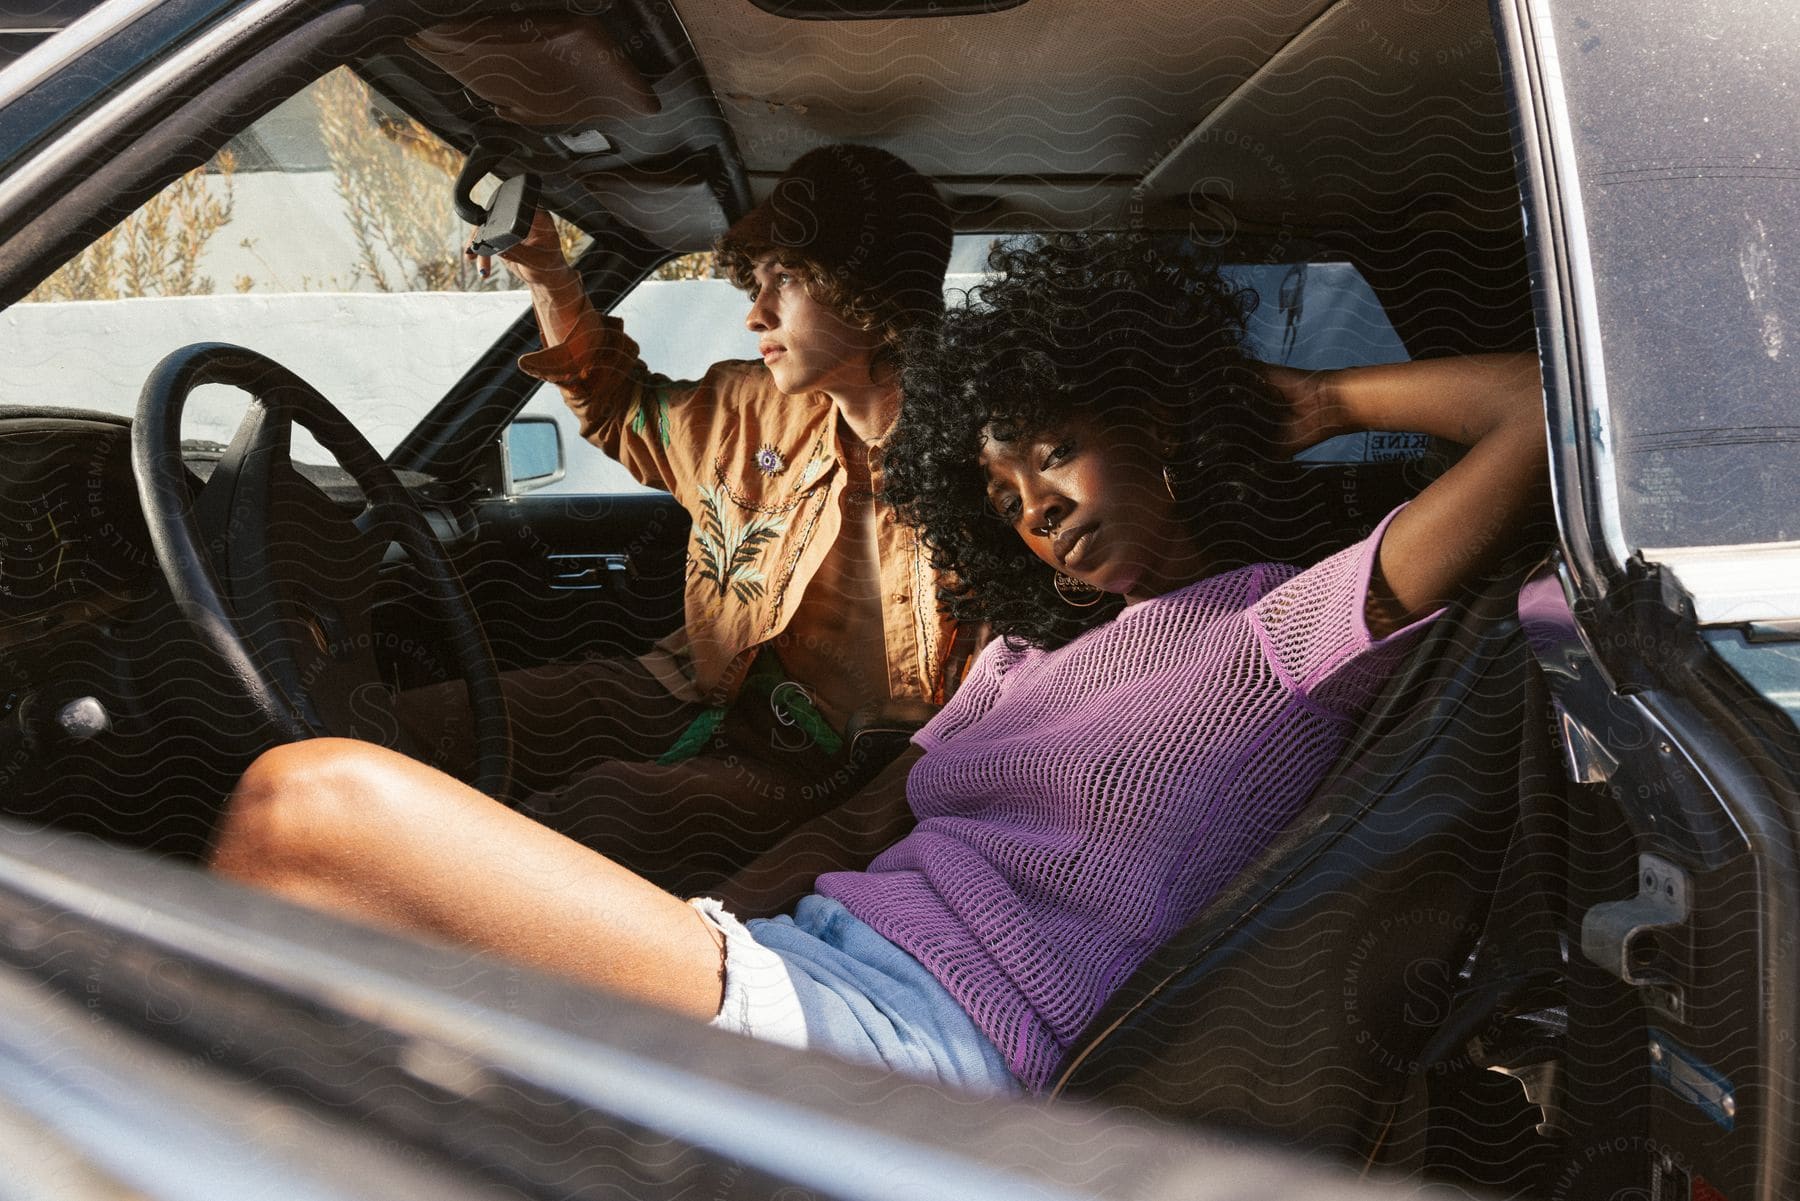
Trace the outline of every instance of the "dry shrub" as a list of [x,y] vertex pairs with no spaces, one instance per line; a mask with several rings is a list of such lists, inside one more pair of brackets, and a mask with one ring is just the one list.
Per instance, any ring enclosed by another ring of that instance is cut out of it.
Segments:
[[715,254],[709,250],[682,255],[663,264],[652,274],[651,279],[675,281],[721,278],[716,266]]
[[459,226],[452,204],[452,182],[461,165],[460,156],[412,120],[391,117],[372,106],[370,88],[346,69],[336,69],[315,87],[322,134],[339,196],[343,202],[359,257],[355,274],[382,292],[464,290],[481,285],[477,271],[460,253]]
[[[197,264],[207,241],[232,219],[235,157],[228,151],[220,153],[211,163],[188,172],[61,267],[28,295],[27,301],[109,300],[134,297],[206,295],[214,291],[213,279],[198,273]],[[217,183],[209,187],[209,173]]]
[[[302,275],[302,290],[322,285],[338,291],[366,287],[385,292],[497,289],[517,286],[509,274],[498,270],[485,282],[462,251],[467,232],[454,211],[451,189],[464,158],[414,119],[393,114],[376,104],[369,86],[344,67],[321,78],[312,90],[331,172],[357,256],[345,274]],[[214,281],[197,270],[206,243],[232,219],[235,158],[227,150],[206,167],[185,174],[52,275],[26,298],[33,301],[98,300],[132,297],[205,295],[214,292]],[[565,253],[574,252],[584,235],[560,219],[557,225]],[[235,292],[249,291],[256,283],[249,275],[229,281]],[[250,230],[241,243],[254,252],[259,231]]]
[[[380,291],[470,290],[484,285],[474,265],[460,253],[466,231],[456,215],[452,199],[454,181],[464,157],[410,117],[397,117],[373,104],[369,86],[345,68],[323,77],[317,88],[322,132],[339,194],[344,201],[359,255],[358,273]],[[571,253],[584,237],[578,229],[559,220],[557,226],[565,254]],[[496,270],[489,286],[514,287],[511,276]]]

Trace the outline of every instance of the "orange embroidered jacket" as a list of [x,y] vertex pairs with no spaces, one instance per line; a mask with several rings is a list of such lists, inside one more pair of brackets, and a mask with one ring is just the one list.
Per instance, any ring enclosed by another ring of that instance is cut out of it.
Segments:
[[[839,459],[834,404],[823,392],[791,397],[779,393],[761,361],[716,363],[699,381],[677,381],[649,372],[618,318],[589,314],[563,343],[521,357],[522,369],[560,387],[586,438],[623,464],[640,482],[669,491],[693,516],[685,590],[686,627],[662,642],[645,661],[675,696],[718,704],[734,698],[759,647],[789,628],[802,595],[838,540],[849,473]],[[915,532],[886,513],[878,530],[884,637],[890,696],[944,702],[955,625],[938,611],[935,576]],[[874,486],[881,486],[877,454]]]

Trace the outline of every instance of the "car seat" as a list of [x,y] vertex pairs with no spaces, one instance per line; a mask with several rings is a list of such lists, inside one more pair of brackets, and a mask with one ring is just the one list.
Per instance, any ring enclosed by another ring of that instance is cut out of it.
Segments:
[[1505,1039],[1496,1024],[1538,986],[1560,974],[1560,765],[1551,758],[1547,695],[1517,618],[1517,572],[1491,581],[1436,621],[1377,700],[1338,764],[1284,833],[1187,927],[1152,955],[1098,1013],[1072,1051],[1053,1089],[1186,1120],[1205,1119],[1358,1159],[1374,1157],[1403,1098],[1418,1096],[1420,1080],[1468,1064]]

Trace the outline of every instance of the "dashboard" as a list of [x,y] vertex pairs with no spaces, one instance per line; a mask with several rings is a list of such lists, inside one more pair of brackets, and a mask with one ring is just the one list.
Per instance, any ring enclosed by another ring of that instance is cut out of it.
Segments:
[[[274,738],[239,681],[176,605],[154,553],[131,463],[131,424],[121,418],[72,410],[0,409],[0,818],[76,830],[177,855],[203,855],[222,801],[249,761]],[[361,492],[340,468],[294,464],[301,504],[281,520],[344,529],[363,504]],[[430,617],[406,602],[405,564],[389,562],[374,573],[369,600],[376,630],[404,629],[406,645],[431,637]],[[402,477],[421,497],[432,525],[447,546],[467,537],[474,526],[434,493],[425,477]],[[217,447],[183,445],[196,497],[218,461]],[[405,680],[409,665],[388,663],[396,687],[437,679]]]
[[70,418],[0,420],[0,647],[43,636],[62,620],[77,616],[66,609],[110,609],[143,597],[159,577],[140,509],[130,462],[129,429],[125,424]]
[[0,815],[190,855],[202,852],[218,802],[248,753],[245,722],[218,667],[208,662],[172,603],[154,556],[130,466],[130,426],[118,418],[36,412],[0,417]]

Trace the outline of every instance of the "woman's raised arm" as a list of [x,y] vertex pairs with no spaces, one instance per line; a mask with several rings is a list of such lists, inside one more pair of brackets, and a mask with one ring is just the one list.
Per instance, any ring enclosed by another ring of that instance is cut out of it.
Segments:
[[1548,470],[1540,374],[1534,354],[1498,354],[1435,359],[1312,374],[1271,367],[1267,378],[1293,407],[1286,440],[1294,450],[1336,434],[1360,430],[1412,431],[1430,434],[1471,447],[1461,460],[1428,487],[1389,525],[1378,554],[1379,578],[1372,580],[1368,608],[1371,632],[1380,635],[1445,602],[1509,550],[1530,506],[1542,497]]

